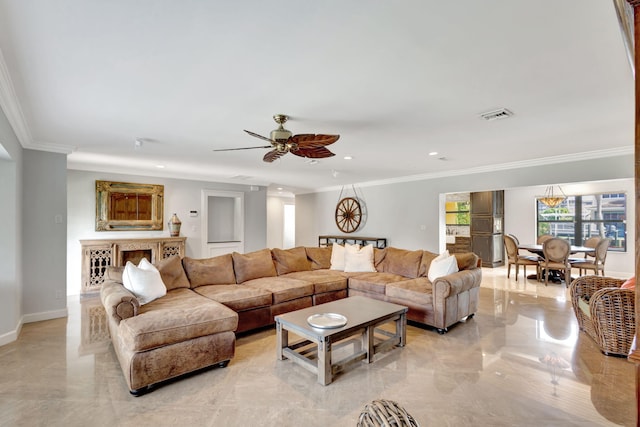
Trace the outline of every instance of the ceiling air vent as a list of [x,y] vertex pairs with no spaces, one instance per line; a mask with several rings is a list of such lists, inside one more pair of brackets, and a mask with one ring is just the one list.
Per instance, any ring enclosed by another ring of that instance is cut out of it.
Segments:
[[495,110],[487,112],[482,113],[481,112],[480,117],[487,121],[492,121],[494,120],[507,118],[512,116],[513,114],[512,112],[505,108],[501,109]]

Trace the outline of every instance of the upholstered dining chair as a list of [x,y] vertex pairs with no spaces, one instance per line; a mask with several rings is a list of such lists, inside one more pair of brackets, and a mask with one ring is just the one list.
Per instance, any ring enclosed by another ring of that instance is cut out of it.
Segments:
[[545,234],[547,235],[542,235],[537,238],[537,244],[541,245],[542,244],[547,240],[548,240],[554,237],[551,235]]
[[508,268],[507,277],[510,277],[511,266],[515,264],[515,273],[516,283],[518,280],[519,266],[523,266],[525,280],[527,276],[526,269],[527,265],[536,267],[536,276],[539,281],[539,269],[538,265],[539,258],[536,256],[528,256],[519,254],[517,241],[515,239],[513,235],[504,235],[504,243],[507,256]]
[[[599,236],[594,236],[589,238],[584,242],[582,246],[595,249],[599,241],[603,238]],[[583,256],[574,256],[570,258],[570,262],[578,262],[582,261],[586,259],[595,257],[595,254],[590,252],[585,252]]]
[[595,248],[595,260],[585,259],[578,259],[570,261],[571,267],[579,269],[579,275],[583,276],[583,270],[593,270],[596,276],[600,271],[602,276],[606,276],[604,270],[606,258],[611,241],[611,238],[604,238],[598,242]]
[[518,238],[513,234],[508,234],[508,236],[510,236],[515,241],[516,245],[519,245],[520,243]]
[[546,240],[543,244],[543,251],[544,259],[539,261],[539,266],[540,270],[544,270],[545,278],[545,286],[548,286],[549,271],[555,270],[564,272],[566,285],[568,286],[571,281],[571,265],[569,261],[570,245],[566,240],[558,238],[553,238]]

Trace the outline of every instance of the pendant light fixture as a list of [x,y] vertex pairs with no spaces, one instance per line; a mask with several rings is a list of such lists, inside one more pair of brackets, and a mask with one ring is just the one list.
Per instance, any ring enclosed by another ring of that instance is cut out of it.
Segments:
[[558,188],[559,193],[554,192],[554,187],[553,185],[546,188],[544,196],[538,198],[539,201],[545,205],[551,208],[555,208],[566,199],[566,196],[558,184],[557,188]]

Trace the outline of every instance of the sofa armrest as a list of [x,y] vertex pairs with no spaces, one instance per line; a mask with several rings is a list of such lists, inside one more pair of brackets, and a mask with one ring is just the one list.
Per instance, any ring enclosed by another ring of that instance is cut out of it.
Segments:
[[473,268],[471,269],[458,271],[458,272],[437,278],[433,284],[433,294],[435,299],[444,299],[468,290],[472,288],[480,286],[482,278],[482,270],[479,268]]
[[132,317],[137,315],[140,305],[135,295],[125,288],[122,284],[112,280],[105,280],[102,285],[100,293],[102,303],[106,311],[108,317],[111,317],[115,319],[117,323],[124,319]]

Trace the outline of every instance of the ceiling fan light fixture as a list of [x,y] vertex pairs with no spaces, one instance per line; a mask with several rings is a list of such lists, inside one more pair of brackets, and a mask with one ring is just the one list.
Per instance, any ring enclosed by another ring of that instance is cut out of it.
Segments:
[[555,193],[553,186],[549,186],[546,188],[544,196],[539,197],[538,200],[545,205],[550,208],[554,208],[561,204],[565,199],[566,201],[566,196],[558,184],[559,193]]

